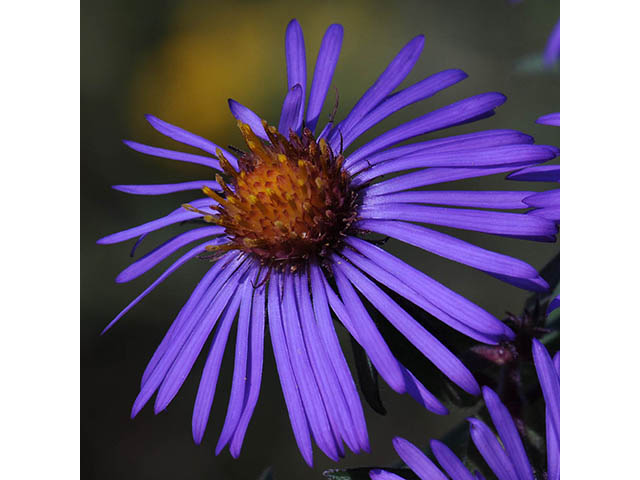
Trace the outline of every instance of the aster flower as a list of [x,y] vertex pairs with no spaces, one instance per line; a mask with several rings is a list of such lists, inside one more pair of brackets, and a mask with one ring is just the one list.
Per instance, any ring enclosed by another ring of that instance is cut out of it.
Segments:
[[[413,188],[510,171],[554,158],[554,149],[534,144],[530,136],[511,130],[488,130],[395,147],[416,136],[490,116],[506,99],[499,93],[480,94],[435,110],[390,130],[349,153],[344,153],[361,134],[398,110],[429,97],[467,77],[461,70],[446,70],[394,93],[418,60],[424,44],[422,35],[412,39],[399,53],[341,122],[317,126],[339,56],[344,31],[340,25],[330,25],[322,41],[308,97],[305,45],[300,25],[294,19],[286,29],[287,91],[277,129],[233,99],[229,103],[249,151],[227,150],[201,137],[148,114],[147,119],[154,129],[177,141],[202,150],[205,154],[186,153],[125,141],[130,148],[146,154],[211,167],[214,178],[175,184],[114,186],[118,190],[132,194],[156,195],[202,188],[205,195],[160,218],[100,239],[100,245],[144,237],[171,224],[200,222],[200,226],[170,239],[125,269],[116,280],[123,283],[138,277],[184,246],[200,242],[175,261],[107,326],[106,330],[184,263],[200,256],[213,262],[172,324],[146,368],[132,411],[134,417],[157,391],[154,412],[163,411],[179,391],[208,338],[213,337],[195,401],[192,424],[194,440],[200,444],[207,424],[226,342],[237,317],[236,353],[229,407],[215,453],[227,446],[236,458],[258,398],[262,372],[264,334],[267,323],[282,388],[295,439],[306,462],[312,465],[312,437],[325,454],[334,460],[344,455],[343,441],[354,452],[370,449],[361,403],[334,328],[332,313],[364,349],[382,378],[398,393],[408,393],[433,413],[446,414],[447,408],[395,358],[364,305],[361,295],[453,382],[472,395],[481,392],[475,379],[460,360],[385,293],[382,287],[391,289],[455,329],[479,341],[494,344],[514,333],[494,316],[367,240],[371,234],[393,237],[443,257],[474,267],[509,283],[534,290],[549,288],[533,267],[517,259],[486,250],[449,235],[408,222],[424,223],[519,238],[553,241],[557,227],[544,218],[496,210],[520,209],[531,192],[417,191]],[[379,177],[408,170],[415,170],[380,182]]]
[[[483,397],[491,418],[498,434],[498,438],[484,422],[475,418],[469,418],[471,438],[480,453],[498,480],[559,480],[560,428],[560,351],[552,359],[547,350],[538,340],[534,339],[532,347],[534,362],[545,402],[546,414],[547,471],[543,474],[534,474],[516,426],[508,410],[494,391],[487,387],[483,387]],[[459,458],[443,443],[433,439],[430,444],[431,449],[441,468],[437,466],[413,444],[397,436],[393,441],[396,451],[409,468],[422,480],[483,480],[484,476],[479,472],[470,472]],[[372,470],[369,477],[373,480],[402,480],[401,476],[382,470]]]
[[[534,194],[525,198],[523,201],[529,206],[535,208],[528,213],[533,215],[537,215],[559,223],[560,219],[560,188]],[[508,178],[512,180],[527,181],[556,182],[560,182],[560,165],[539,165],[525,168],[509,175]],[[551,113],[538,118],[536,122],[543,125],[560,126],[560,113]]]

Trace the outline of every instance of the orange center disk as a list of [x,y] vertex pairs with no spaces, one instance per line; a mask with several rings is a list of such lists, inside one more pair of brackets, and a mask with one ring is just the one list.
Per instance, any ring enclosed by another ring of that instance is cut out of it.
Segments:
[[231,186],[226,185],[219,175],[215,178],[223,189],[224,194],[220,196],[208,188],[204,188],[205,193],[218,202],[217,210],[220,214],[209,220],[224,226],[233,243],[224,249],[236,248],[255,254],[265,263],[271,264],[275,262],[292,264],[314,257],[323,257],[338,247],[355,217],[356,195],[349,187],[350,179],[342,167],[344,159],[341,154],[336,158],[324,140],[316,142],[311,132],[306,128],[301,138],[291,132],[288,140],[274,128],[263,123],[270,142],[262,141],[246,124],[238,123],[250,151],[239,159],[240,172],[235,171],[219,151],[218,156],[225,172],[231,176]]

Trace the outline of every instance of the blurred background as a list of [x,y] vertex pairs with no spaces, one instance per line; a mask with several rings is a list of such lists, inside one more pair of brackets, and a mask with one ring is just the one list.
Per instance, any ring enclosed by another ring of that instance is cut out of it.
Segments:
[[[441,418],[422,409],[413,400],[382,386],[382,399],[389,413],[382,417],[366,406],[372,454],[348,456],[337,465],[316,450],[314,468],[309,470],[296,449],[267,336],[262,392],[239,459],[234,461],[225,449],[217,458],[213,451],[225,416],[233,362],[233,348],[227,349],[209,426],[202,445],[196,447],[191,438],[191,412],[204,358],[200,358],[179,394],[165,412],[155,417],[149,404],[134,421],[128,418],[144,367],[208,264],[194,260],[177,272],[123,318],[113,330],[101,337],[101,329],[163,270],[161,266],[129,284],[114,284],[114,277],[129,264],[132,241],[106,247],[94,244],[99,237],[159,217],[198,196],[194,192],[156,197],[129,196],[111,189],[112,184],[170,183],[203,178],[204,167],[144,156],[127,149],[119,140],[130,139],[162,147],[189,150],[162,137],[147,124],[142,114],[149,113],[224,145],[243,145],[226,101],[233,97],[276,125],[286,88],[283,31],[291,18],[298,18],[304,30],[309,73],[312,69],[323,32],[330,23],[341,23],[345,30],[342,53],[333,79],[341,97],[337,118],[342,118],[406,42],[418,34],[426,34],[424,53],[403,87],[446,68],[461,68],[470,75],[465,81],[382,122],[352,147],[385,130],[440,106],[486,91],[500,91],[510,98],[492,119],[434,134],[430,138],[488,128],[515,128],[533,135],[539,143],[559,144],[559,129],[533,123],[538,116],[559,110],[559,71],[540,68],[540,54],[560,13],[557,1],[531,0],[513,4],[506,0],[341,1],[243,1],[225,2],[150,0],[83,0],[81,7],[81,122],[81,283],[82,475],[88,479],[255,479],[270,465],[277,479],[321,478],[323,469],[363,465],[387,465],[397,460],[390,441],[397,434],[421,445],[447,432],[465,411]],[[502,319],[506,310],[519,313],[528,294],[473,270],[392,241],[385,247]],[[457,236],[543,267],[558,251],[558,244],[542,244],[457,232]],[[451,185],[446,188],[545,189],[545,185],[506,182],[500,176]],[[168,238],[159,233],[139,252],[139,256]],[[334,104],[329,94],[324,119]]]

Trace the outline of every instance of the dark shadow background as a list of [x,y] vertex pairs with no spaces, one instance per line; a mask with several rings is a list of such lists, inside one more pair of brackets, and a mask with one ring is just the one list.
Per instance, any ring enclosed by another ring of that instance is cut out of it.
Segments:
[[[267,336],[262,392],[239,459],[234,461],[226,451],[216,458],[213,451],[225,415],[233,362],[233,348],[227,350],[207,434],[201,446],[194,446],[191,437],[191,411],[203,362],[201,358],[179,394],[166,411],[155,417],[149,404],[133,422],[128,417],[144,366],[207,265],[195,260],[177,272],[130,312],[107,336],[98,336],[103,327],[162,271],[162,267],[128,284],[116,285],[112,279],[130,263],[131,242],[110,246],[95,245],[99,237],[161,216],[197,196],[195,192],[157,197],[135,197],[111,190],[109,185],[133,183],[169,183],[201,178],[205,168],[144,156],[128,150],[119,139],[128,138],[159,146],[177,148],[147,125],[142,114],[150,113],[222,144],[242,144],[226,102],[232,96],[276,124],[285,90],[284,31],[289,19],[298,18],[304,30],[310,72],[324,31],[331,22],[345,26],[343,49],[334,80],[340,94],[340,119],[409,39],[425,32],[426,45],[420,60],[403,86],[446,68],[462,68],[471,78],[386,120],[357,143],[429,110],[484,91],[501,91],[510,98],[494,117],[478,124],[449,130],[445,135],[489,128],[517,128],[535,136],[538,142],[559,145],[559,129],[534,124],[536,117],[559,110],[559,72],[540,69],[538,57],[559,14],[557,2],[533,0],[514,5],[505,1],[284,1],[244,1],[228,2],[88,0],[82,1],[81,158],[81,255],[82,475],[88,479],[254,479],[271,464],[278,479],[321,478],[321,472],[336,465],[316,450],[314,470],[307,468],[295,446]],[[366,406],[372,455],[349,456],[336,466],[384,465],[397,460],[390,439],[397,434],[424,446],[430,437],[439,437],[464,415],[464,411],[442,418],[423,410],[407,396],[399,396],[383,385],[382,395],[389,414],[383,418]],[[507,309],[518,313],[527,294],[483,274],[392,241],[387,248],[500,317]],[[456,232],[456,236],[525,260],[540,268],[558,252],[558,245],[509,240],[468,232]],[[544,189],[545,185],[509,183],[494,177],[447,186],[451,188]],[[169,237],[157,232],[140,251],[140,255]]]

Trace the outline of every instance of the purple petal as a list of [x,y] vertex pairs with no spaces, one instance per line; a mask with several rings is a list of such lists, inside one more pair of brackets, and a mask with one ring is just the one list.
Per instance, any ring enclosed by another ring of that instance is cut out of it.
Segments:
[[353,284],[381,314],[385,316],[389,322],[411,342],[417,349],[451,380],[467,392],[473,395],[480,394],[479,386],[471,373],[458,358],[391,299],[390,297],[354,267],[347,262],[343,262],[339,267],[334,266],[341,260],[337,255],[333,255],[334,269],[342,271]]
[[450,477],[456,480],[474,480],[473,476],[458,457],[444,444],[436,440],[432,440],[430,444],[432,451],[440,465]]
[[506,177],[510,180],[527,181],[560,182],[560,165],[542,165],[538,166],[528,167],[513,173]]
[[[181,350],[172,363],[158,390],[154,408],[156,414],[164,410],[176,395],[192,368],[205,343],[226,307],[230,309],[235,305],[235,312],[238,306],[231,299],[243,283],[245,274],[251,263],[247,261],[244,268],[241,267],[217,293],[201,320],[195,327],[189,339],[184,342]],[[257,267],[253,266],[252,271]],[[251,276],[255,276],[255,272]]]
[[[224,227],[216,226],[209,226],[195,229],[176,236],[150,252],[132,264],[121,272],[116,279],[116,283],[122,283],[130,281],[148,271],[174,252],[186,245],[200,239],[224,233]],[[228,242],[226,238],[213,240],[210,245],[217,245]]]
[[441,472],[435,464],[414,445],[410,442],[400,437],[393,438],[393,444],[396,451],[401,458],[414,473],[422,480],[448,480],[446,476]]
[[260,117],[247,107],[232,99],[228,99],[229,108],[236,119],[248,125],[257,136],[269,142],[269,138],[266,133]]
[[123,316],[168,277],[172,273],[189,260],[201,253],[205,251],[206,247],[211,242],[206,242],[192,249],[177,260],[170,266],[148,287],[122,310],[104,329],[101,333],[102,335],[107,331]]
[[[549,207],[534,209],[528,212],[527,211],[527,215],[531,215],[540,217],[550,221],[559,222],[560,220],[560,205],[553,207]],[[555,239],[551,239],[548,241],[555,241]],[[546,241],[548,240],[542,239],[540,241]]]
[[153,156],[202,165],[218,170],[222,170],[217,159],[194,154],[165,149],[164,148],[154,147],[128,140],[123,140],[123,143],[132,149],[141,153]]
[[499,480],[520,480],[516,473],[513,465],[492,431],[480,420],[473,418],[467,418],[470,425],[470,432],[472,440],[480,453],[493,472]]
[[[341,348],[333,323],[327,301],[327,297],[323,281],[324,276],[319,266],[312,264],[310,273],[314,312],[318,325],[318,330],[343,393],[354,427],[354,433],[361,449],[368,452],[370,448],[367,430],[362,405],[359,399],[356,386]],[[350,447],[355,452],[357,451]]]
[[195,181],[185,182],[180,183],[168,184],[140,185],[113,185],[112,188],[119,191],[126,193],[138,195],[160,195],[177,192],[191,190],[200,190],[205,186],[215,190],[221,190],[220,186],[215,181],[207,180],[199,180]]
[[[295,290],[302,332],[313,371],[316,377],[321,396],[327,411],[329,421],[338,441],[337,446],[342,447],[341,439],[345,440],[350,449],[355,453],[359,452],[358,441],[354,434],[354,424],[349,414],[349,410],[340,385],[331,365],[329,357],[319,334],[319,330],[312,305],[309,293],[308,279],[306,273],[295,276]],[[340,456],[344,456],[343,450]]]
[[145,117],[152,127],[162,134],[182,143],[198,148],[209,153],[217,156],[217,149],[221,150],[223,154],[236,169],[238,166],[236,157],[231,153],[208,140],[162,120],[148,113]]
[[554,158],[555,154],[543,146],[523,144],[525,145],[511,145],[472,150],[468,150],[448,152],[441,152],[425,151],[380,163],[364,171],[356,177],[356,185],[368,182],[378,177],[391,173],[418,168],[433,167],[488,167],[512,165],[516,166],[543,162]]
[[300,116],[303,106],[303,88],[299,85],[295,85],[288,93],[283,103],[282,111],[278,131],[288,138],[290,129],[298,133],[302,123]]
[[556,113],[552,113],[544,115],[540,117],[536,120],[536,123],[544,125],[556,126],[560,127],[560,113],[558,112]]
[[558,60],[560,56],[560,22],[559,19],[557,23],[554,27],[547,41],[543,57],[545,65],[550,66],[554,64]]
[[333,460],[337,461],[340,456],[334,435],[327,414],[327,408],[323,400],[318,384],[321,379],[317,377],[310,361],[309,347],[305,342],[300,324],[300,316],[299,307],[296,303],[293,274],[286,271],[283,275],[284,287],[282,309],[282,315],[285,337],[289,351],[291,363],[307,417],[314,437],[321,450]]
[[235,459],[239,456],[247,428],[258,400],[260,390],[262,375],[264,341],[265,319],[265,286],[255,289],[252,306],[250,328],[250,336],[251,341],[248,354],[249,358],[247,375],[248,389],[245,393],[245,398],[244,407],[236,429],[231,440],[230,449],[231,454]]
[[[176,210],[165,216],[160,218],[129,229],[125,230],[103,237],[96,242],[98,244],[110,244],[117,243],[134,238],[146,233],[160,229],[166,226],[204,216],[200,213],[194,212],[181,208]],[[216,203],[211,199],[202,199],[202,202],[189,202],[193,207],[202,209],[206,208],[210,205]],[[211,210],[211,215],[214,215],[218,212]]]
[[[143,373],[141,381],[141,388],[146,383],[150,375],[154,370],[178,332],[182,330],[196,307],[199,303],[204,294],[206,295],[213,282],[223,269],[231,264],[238,256],[237,252],[233,251],[222,256],[207,272],[200,281],[168,330],[160,344],[157,348]],[[225,278],[232,272],[227,269],[228,274]]]
[[501,274],[512,277],[525,278],[538,278],[538,273],[535,268],[520,260],[504,255],[486,250],[451,236],[419,226],[400,222],[373,220],[359,221],[357,226],[363,230],[375,232],[392,237],[444,257],[488,272]]
[[559,438],[556,436],[549,411],[547,407],[545,414],[546,436],[547,458],[547,480],[559,480],[560,476],[560,447]]
[[376,470],[370,470],[369,475],[371,480],[404,480],[403,478],[393,473],[382,470]]
[[299,84],[302,88],[304,93],[306,85],[306,59],[304,39],[302,28],[296,19],[292,19],[287,26],[285,34],[285,50],[287,69],[288,90],[291,90],[295,85]]
[[560,380],[558,372],[546,348],[536,339],[534,339],[532,349],[534,362],[538,377],[545,401],[546,408],[558,443],[560,438]]
[[483,387],[483,397],[489,413],[507,454],[514,466],[520,480],[534,480],[533,473],[521,439],[515,424],[508,410],[500,400],[496,393],[488,387]]
[[415,84],[386,98],[351,129],[348,134],[344,135],[344,144],[343,148],[345,149],[356,139],[363,133],[387,117],[399,110],[414,103],[418,102],[430,97],[443,90],[467,78],[467,74],[461,70],[455,69],[440,72],[430,76]]
[[339,58],[343,36],[343,27],[337,23],[329,26],[322,40],[317,59],[314,71],[314,75],[311,87],[306,116],[306,123],[308,128],[313,132],[316,126]]
[[333,126],[333,122],[328,122],[317,137],[317,139],[318,141],[323,138],[327,138],[326,137]]
[[519,288],[531,291],[544,293],[549,291],[549,285],[543,278],[539,276],[535,278],[531,279],[518,278],[486,272],[491,276],[499,280]]
[[424,186],[448,182],[497,174],[511,171],[517,167],[511,166],[504,167],[480,168],[432,168],[406,174],[387,180],[365,187],[363,190],[366,196],[371,196],[382,195]]
[[507,209],[520,209],[529,207],[523,200],[523,199],[535,193],[528,191],[408,191],[379,196],[365,197],[362,205],[369,206],[386,203],[416,203],[457,206],[480,208]]
[[242,293],[238,321],[233,375],[231,391],[224,424],[216,446],[216,455],[218,455],[231,438],[237,426],[244,408],[245,398],[245,387],[248,381],[247,359],[248,355],[249,331],[251,318],[252,300],[254,289],[250,282],[246,282]]
[[[217,385],[220,369],[230,330],[235,318],[241,298],[240,296],[234,296],[229,303],[215,332],[211,347],[203,370],[194,406],[192,418],[192,434],[195,443],[199,445],[201,442],[207,425]],[[243,295],[246,294],[246,285],[250,284],[246,281]]]
[[448,127],[455,123],[461,122],[492,110],[506,101],[506,97],[499,93],[485,93],[468,98],[426,114],[418,118],[390,130],[364,145],[357,150],[346,159],[345,166],[351,165],[356,161],[366,157],[389,146],[419,135]]
[[336,126],[329,138],[330,145],[335,152],[340,143],[340,136],[347,136],[350,132],[363,118],[367,114],[374,108],[404,80],[416,63],[422,51],[424,44],[424,36],[420,35],[411,40],[396,56],[374,83],[365,93],[342,122]]
[[402,367],[405,380],[407,393],[416,401],[426,409],[434,413],[441,415],[447,415],[449,412],[447,408],[407,369]]
[[[186,350],[182,350],[188,342],[194,348],[201,340],[204,344],[203,328],[209,327],[213,328],[213,323],[217,318],[217,314],[213,319],[209,318],[216,311],[220,313],[225,306],[232,291],[237,286],[239,277],[246,272],[250,262],[246,262],[238,255],[207,288],[207,293],[201,296],[198,302],[190,308],[184,322],[169,339],[167,347],[152,371],[148,373],[142,384],[141,388],[132,408],[131,416],[134,417],[140,411],[167,376],[169,369],[173,369],[172,385],[167,385],[164,390],[163,397],[156,398],[156,408],[167,403],[168,394],[181,384],[175,374],[180,373],[178,369],[183,371],[189,360],[186,356],[196,355],[200,351],[193,348]],[[175,361],[179,354],[187,359],[174,369]],[[201,334],[195,337],[196,329]],[[211,312],[210,306],[216,310]],[[188,368],[184,374],[188,374]],[[216,296],[217,292],[222,295]]]
[[460,295],[450,290],[423,273],[415,269],[396,257],[382,249],[366,241],[353,237],[348,237],[346,242],[362,255],[345,248],[342,253],[347,258],[355,265],[380,282],[416,304],[452,327],[464,333],[487,343],[496,343],[508,330],[497,318]]
[[359,212],[359,217],[366,219],[399,220],[445,226],[455,228],[494,234],[539,236],[554,235],[557,229],[554,223],[543,219],[517,213],[486,211],[463,209],[456,209],[409,204],[381,204],[370,207],[362,207]]
[[394,158],[398,158],[421,151],[441,152],[465,150],[472,150],[478,148],[485,148],[505,145],[524,144],[532,144],[534,141],[532,137],[521,132],[513,130],[489,130],[435,139],[388,149],[370,156],[365,159],[356,162],[348,168],[349,174],[353,174],[369,166]]
[[296,381],[290,360],[290,356],[284,334],[280,291],[282,283],[281,274],[277,271],[272,274],[269,282],[268,301],[269,329],[275,358],[283,393],[289,414],[291,424],[298,447],[308,466],[313,466],[313,455],[309,427],[300,395],[299,388]]
[[559,206],[560,202],[560,189],[555,189],[536,193],[526,198],[524,202],[531,207],[537,207],[541,208],[548,207],[555,207]]
[[358,343],[362,346],[380,375],[392,389],[398,393],[405,393],[406,386],[402,369],[390,350],[376,326],[364,307],[357,294],[342,272],[339,263],[334,263],[332,270],[343,302],[342,303],[324,278],[325,289],[329,299],[329,303],[339,319]]

